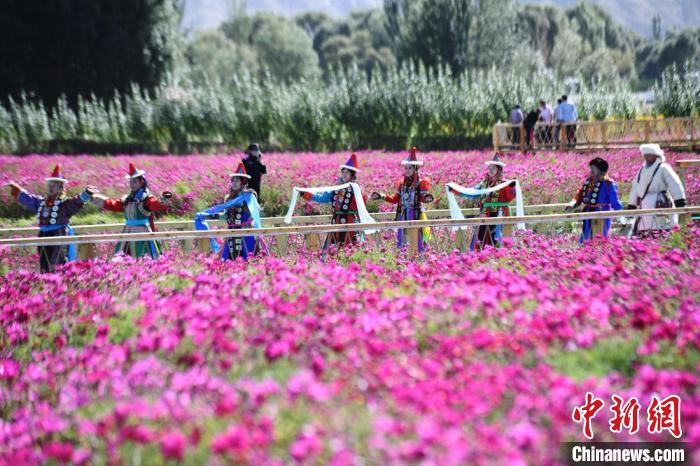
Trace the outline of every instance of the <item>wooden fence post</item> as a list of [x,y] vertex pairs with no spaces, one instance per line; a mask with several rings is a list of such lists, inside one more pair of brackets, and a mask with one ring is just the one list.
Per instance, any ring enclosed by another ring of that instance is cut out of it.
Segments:
[[603,146],[604,150],[608,150],[608,139],[607,134],[608,126],[607,122],[600,122],[602,135]]
[[525,137],[525,133],[524,126],[521,124],[519,127],[519,138],[520,142],[519,147],[520,147],[520,151],[523,152],[525,151],[525,142],[526,144]]
[[560,124],[560,130],[559,128],[560,133],[559,138],[559,150],[563,150],[565,146],[566,142],[566,124]]
[[77,260],[88,260],[97,257],[97,243],[88,243],[86,244],[79,244],[77,248]]
[[307,249],[315,252],[320,251],[321,246],[321,242],[319,234],[314,233],[310,233],[305,236]]
[[644,125],[644,140],[645,142],[649,142],[650,138],[651,123],[649,120],[645,120]]

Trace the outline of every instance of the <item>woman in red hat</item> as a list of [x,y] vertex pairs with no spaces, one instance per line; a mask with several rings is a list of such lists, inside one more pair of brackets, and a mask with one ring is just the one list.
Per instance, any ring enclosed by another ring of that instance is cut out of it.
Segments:
[[[125,222],[124,233],[139,233],[156,231],[154,220],[154,213],[165,212],[169,207],[172,194],[167,191],[162,193],[162,198],[158,199],[150,192],[144,171],[129,163],[129,173],[124,177],[129,181],[130,193],[121,199],[110,199],[100,195],[93,196],[92,202],[99,207],[112,212],[123,212],[125,216]],[[130,241],[117,243],[116,251],[135,257],[141,257],[147,254],[152,258],[158,257],[161,253],[161,247],[157,241],[151,240],[147,241]]]
[[[431,184],[428,178],[420,176],[419,169],[424,163],[417,159],[417,150],[414,146],[409,153],[409,157],[401,163],[404,168],[404,176],[397,184],[396,193],[392,195],[375,192],[371,195],[371,200],[382,200],[397,205],[395,220],[402,221],[420,220],[424,213],[424,203],[432,203],[434,199],[430,192]],[[401,229],[398,233],[398,248],[409,245],[418,251],[422,251],[429,234],[429,228],[419,229]]]
[[[65,186],[68,181],[61,175],[60,166],[56,165],[50,177],[46,178],[47,192],[44,197],[31,194],[12,181],[6,184],[12,189],[12,194],[22,206],[36,213],[39,230],[39,237],[69,236],[73,234],[69,221],[71,217],[81,210],[84,205],[93,195],[97,190],[93,187],[87,187],[80,195],[69,198],[64,197]],[[75,244],[68,247],[63,245],[55,246],[39,246],[38,249],[41,272],[53,272],[56,266],[75,259]]]
[[[331,224],[349,224],[360,223],[359,213],[355,190],[352,186],[348,186],[341,189],[315,193],[307,191],[302,191],[302,197],[308,201],[331,204],[333,208]],[[340,179],[337,181],[342,184],[356,183],[357,175],[359,168],[357,154],[352,153],[346,164],[340,166]],[[324,251],[329,244],[346,245],[357,243],[360,238],[359,232],[352,231],[347,232],[334,232],[329,234],[324,245]],[[363,204],[366,204],[366,196],[360,192]]]

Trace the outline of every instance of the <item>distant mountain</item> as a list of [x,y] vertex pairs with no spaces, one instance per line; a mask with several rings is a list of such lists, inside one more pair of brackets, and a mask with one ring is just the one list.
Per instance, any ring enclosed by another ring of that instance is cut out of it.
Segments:
[[[661,16],[662,33],[673,28],[682,29],[690,27],[697,28],[700,24],[700,0],[586,0],[603,8],[619,23],[634,31],[641,36],[649,38],[652,36],[652,18],[656,13]],[[519,0],[523,3],[530,4],[547,4],[567,7],[575,5],[577,0]]]
[[[654,14],[660,14],[662,19],[662,30],[700,26],[700,0],[587,0],[602,7],[618,22],[645,37],[650,37],[652,33],[652,18]],[[381,6],[383,0],[250,0],[246,2],[248,12],[267,11],[275,12],[287,16],[292,16],[309,11],[319,11],[335,17],[347,16],[350,12]],[[185,0],[185,13],[182,28],[194,30],[209,29],[215,28],[229,16],[234,0]],[[577,0],[519,0],[528,4],[550,4],[566,7],[574,5]]]

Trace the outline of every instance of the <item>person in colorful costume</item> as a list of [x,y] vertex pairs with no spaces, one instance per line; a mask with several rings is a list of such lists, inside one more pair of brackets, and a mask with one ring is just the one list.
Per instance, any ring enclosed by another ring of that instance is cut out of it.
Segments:
[[[360,223],[357,201],[352,186],[348,186],[341,189],[315,193],[306,191],[302,192],[302,197],[308,201],[331,204],[333,209],[331,224],[349,224]],[[361,240],[363,236],[362,232],[333,232],[329,234],[324,244],[323,250],[325,251],[330,244],[339,245],[343,246],[357,243]],[[340,166],[341,173],[338,182],[342,184],[356,183],[357,174],[359,169],[357,154],[352,153],[346,164]],[[362,195],[363,202],[366,203],[366,196]]]
[[[56,165],[50,177],[46,178],[47,186],[47,193],[44,197],[32,194],[13,182],[6,183],[11,188],[11,192],[21,205],[37,214],[37,220],[39,228],[39,237],[73,236],[73,231],[69,222],[71,217],[79,212],[96,191],[94,187],[89,186],[77,196],[66,198],[64,193],[67,180],[61,175],[60,166]],[[76,246],[54,245],[56,246],[38,246],[40,269],[42,273],[54,272],[56,267],[76,258]]]
[[[512,215],[510,204],[516,197],[516,182],[512,181],[507,186],[487,194],[477,195],[458,193],[460,197],[476,200],[476,204],[480,209],[479,217],[499,217]],[[472,236],[470,250],[481,249],[487,246],[497,247],[502,245],[502,241],[505,231],[502,225],[479,225]],[[493,188],[503,183],[503,171],[506,165],[501,160],[497,152],[493,159],[484,163],[488,168],[487,174],[481,182],[472,189],[481,190]],[[511,226],[506,226],[509,231]]]
[[[590,175],[585,181],[575,196],[566,207],[566,211],[569,212],[583,205],[582,212],[592,212],[616,210],[622,210],[622,206],[619,201],[617,186],[607,175],[609,164],[604,159],[597,157],[589,162]],[[608,237],[612,219],[600,219],[598,220],[584,220],[580,239],[581,243],[594,237],[599,236]]]
[[[647,209],[681,207],[686,206],[686,194],[682,182],[671,166],[667,163],[663,151],[658,144],[642,144],[639,149],[646,161],[633,179],[628,201],[627,209]],[[633,232],[642,236],[652,235],[675,227],[678,222],[678,216],[649,215],[647,216],[637,217],[633,228]]]
[[[218,219],[223,212],[229,229],[261,228],[260,208],[257,201],[257,195],[255,191],[247,188],[250,178],[243,163],[240,163],[235,172],[230,174],[230,192],[225,196],[223,204],[212,207],[203,212],[198,213],[195,218],[195,226],[197,230],[209,230],[206,219]],[[227,238],[221,251],[221,258],[225,261],[240,258],[246,261],[252,256],[258,254],[260,250],[261,240],[253,236]],[[209,244],[212,251],[219,251],[218,243],[212,239]]]
[[[123,212],[125,217],[125,226],[122,233],[139,233],[156,231],[153,214],[165,212],[169,207],[172,194],[167,191],[162,193],[161,200],[151,193],[143,170],[137,169],[133,164],[129,164],[129,171],[125,178],[129,181],[130,193],[121,199],[110,199],[101,195],[93,196],[92,202],[100,208],[113,212]],[[129,241],[119,242],[116,247],[116,251],[138,258],[148,254],[152,258],[156,258],[162,253],[160,244],[152,239],[147,241]]]
[[[396,193],[392,195],[375,192],[371,195],[371,200],[382,200],[397,205],[395,221],[403,221],[422,220],[427,218],[425,214],[424,203],[432,203],[434,199],[430,192],[431,184],[428,178],[420,176],[419,169],[424,163],[417,159],[417,150],[414,146],[410,151],[408,158],[400,162],[404,168],[404,176],[397,184]],[[399,229],[397,237],[398,248],[409,246],[420,252],[424,250],[425,245],[429,238],[430,234],[429,228],[422,228],[418,229]]]
[[[332,203],[334,208],[333,224],[346,224],[350,223],[369,224],[376,223],[367,210],[365,203],[365,198],[360,187],[356,182],[356,173],[358,169],[357,157],[354,153],[345,165],[341,165],[341,177],[338,185],[309,188],[294,187],[290,203],[283,222],[288,224],[292,222],[293,213],[300,194],[307,200],[315,200],[322,202]],[[323,257],[327,251],[329,244],[349,244],[362,241],[365,234],[371,234],[375,232],[369,227],[363,231],[355,232],[350,231],[344,232],[331,232],[324,243],[321,253]]]

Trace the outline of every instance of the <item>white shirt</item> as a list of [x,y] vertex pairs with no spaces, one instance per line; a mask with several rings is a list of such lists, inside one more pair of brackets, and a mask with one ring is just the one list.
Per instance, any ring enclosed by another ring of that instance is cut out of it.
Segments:
[[545,107],[541,109],[540,117],[544,123],[552,123],[553,113],[552,109],[550,106],[546,105]]

